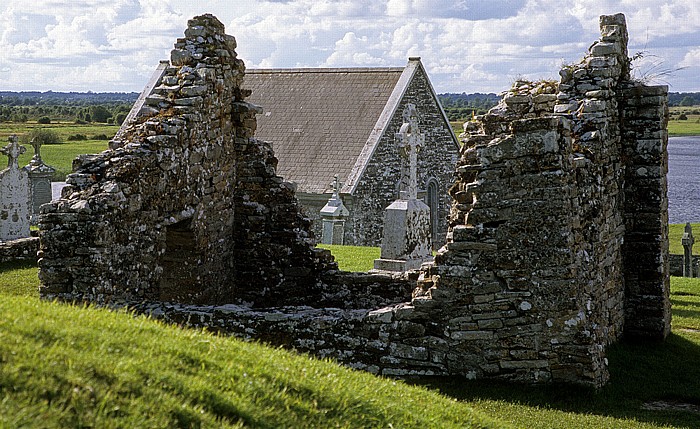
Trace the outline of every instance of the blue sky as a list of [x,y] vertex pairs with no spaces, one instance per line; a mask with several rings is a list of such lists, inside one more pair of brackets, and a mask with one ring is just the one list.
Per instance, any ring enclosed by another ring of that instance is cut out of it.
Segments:
[[0,5],[0,90],[109,91],[140,91],[160,59],[167,59],[176,37],[182,37],[188,18],[203,13],[213,13],[225,24],[227,31],[238,39],[238,53],[249,68],[272,67],[404,66],[409,56],[421,56],[437,92],[499,92],[508,88],[516,78],[557,78],[560,65],[579,61],[590,44],[598,38],[598,15],[625,12],[630,34],[630,56],[641,51],[642,57],[634,63],[634,74],[652,84],[669,84],[671,92],[700,91],[700,2],[693,0],[589,0],[585,1],[541,0],[204,0],[26,0],[22,2],[3,1]]

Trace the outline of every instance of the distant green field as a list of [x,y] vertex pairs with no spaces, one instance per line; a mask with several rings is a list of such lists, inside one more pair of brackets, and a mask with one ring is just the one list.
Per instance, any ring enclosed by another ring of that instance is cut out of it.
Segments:
[[[98,153],[108,148],[108,140],[97,140],[91,138],[100,135],[104,135],[111,139],[120,127],[116,125],[94,124],[80,125],[69,123],[60,123],[44,125],[33,123],[18,124],[10,123],[0,123],[0,145],[5,146],[8,136],[13,135],[22,136],[31,132],[33,128],[41,128],[53,130],[58,134],[62,143],[57,145],[45,145],[40,149],[43,161],[57,170],[53,177],[54,181],[64,180],[66,175],[72,171],[72,160],[81,154]],[[33,148],[25,146],[27,150],[19,159],[20,166],[26,165],[33,155]],[[68,141],[68,137],[77,134],[85,135],[88,139],[80,141]]]

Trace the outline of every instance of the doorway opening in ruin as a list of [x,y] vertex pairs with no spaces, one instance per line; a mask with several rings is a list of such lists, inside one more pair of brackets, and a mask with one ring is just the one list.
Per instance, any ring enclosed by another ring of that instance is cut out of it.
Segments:
[[191,219],[186,219],[165,227],[165,251],[161,259],[161,265],[163,269],[160,282],[160,300],[185,303],[192,302],[200,290],[199,283],[198,268],[200,261],[199,255],[196,250],[195,237],[191,227]]
[[439,228],[439,199],[438,192],[439,188],[437,180],[434,178],[429,178],[427,184],[427,188],[426,203],[430,209],[430,227],[431,239],[433,250],[435,250]]

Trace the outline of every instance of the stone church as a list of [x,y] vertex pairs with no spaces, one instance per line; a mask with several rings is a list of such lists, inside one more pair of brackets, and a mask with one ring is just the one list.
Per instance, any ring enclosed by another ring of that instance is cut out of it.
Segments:
[[419,57],[411,57],[405,67],[373,68],[247,69],[243,86],[252,92],[248,101],[263,108],[263,114],[257,116],[256,137],[271,142],[278,160],[278,174],[297,185],[297,195],[307,215],[314,221],[314,231],[317,238],[321,238],[321,210],[333,194],[333,184],[337,174],[339,183],[339,195],[349,212],[344,224],[343,244],[378,246],[382,241],[384,211],[398,196],[401,162],[395,136],[403,123],[402,114],[408,104],[416,105],[421,132],[425,134],[425,144],[418,156],[419,195],[431,209],[431,234],[435,248],[443,245],[451,201],[447,191],[453,180],[454,168],[459,152],[459,145]]

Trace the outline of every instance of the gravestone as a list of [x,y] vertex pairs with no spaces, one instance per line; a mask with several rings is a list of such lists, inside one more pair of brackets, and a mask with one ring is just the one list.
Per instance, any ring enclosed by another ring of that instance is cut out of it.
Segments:
[[409,103],[404,110],[403,115],[404,122],[395,137],[402,160],[401,176],[399,198],[386,208],[384,219],[384,231],[381,248],[381,258],[374,261],[374,269],[384,271],[405,271],[419,268],[425,262],[432,261],[430,231],[430,208],[422,201],[417,198],[417,159],[418,153],[424,144],[425,136],[419,129],[417,111],[415,105]]
[[41,142],[34,139],[30,143],[34,150],[34,155],[28,165],[23,168],[28,174],[30,187],[30,204],[31,217],[30,215],[31,224],[36,224],[36,220],[38,216],[41,205],[52,201],[52,189],[51,178],[56,170],[43,162],[40,152]]
[[335,244],[340,245],[344,244],[344,232],[345,222],[350,213],[344,205],[339,193],[340,188],[340,184],[338,180],[338,175],[335,175],[335,179],[333,183],[333,194],[325,206],[321,209],[320,213],[322,220],[322,244]]
[[692,247],[694,243],[694,238],[692,232],[692,227],[690,223],[687,223],[685,227],[684,233],[681,240],[684,249],[683,268],[683,277],[693,277],[693,268]]
[[0,150],[4,155],[8,156],[8,167],[0,172],[0,241],[6,241],[29,237],[30,233],[29,184],[28,173],[18,167],[18,157],[27,150],[18,143],[18,137],[13,135],[9,137],[9,144]]

